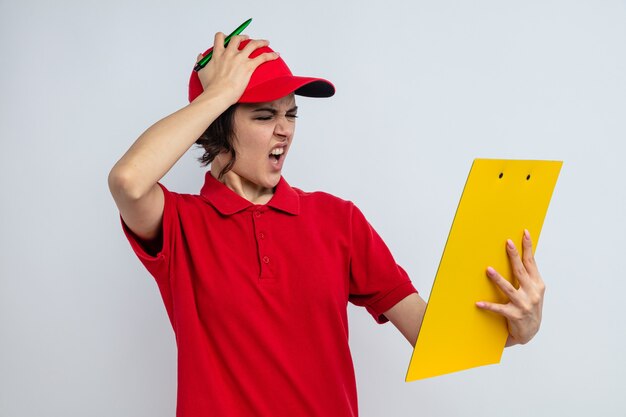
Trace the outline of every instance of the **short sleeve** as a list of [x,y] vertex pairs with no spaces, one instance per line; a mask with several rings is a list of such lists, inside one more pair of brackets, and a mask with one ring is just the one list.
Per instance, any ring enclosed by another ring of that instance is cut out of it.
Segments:
[[170,192],[163,184],[157,183],[162,188],[164,196],[164,209],[162,221],[162,232],[160,235],[160,250],[155,254],[148,253],[142,242],[126,224],[120,214],[120,219],[123,231],[134,252],[144,266],[157,282],[160,291],[167,310],[171,319],[171,311],[172,303],[170,279],[171,258],[179,226],[177,206],[176,205],[176,193]]
[[417,292],[408,275],[395,261],[389,249],[378,234],[365,218],[363,214],[356,206],[352,205],[351,226],[350,271],[349,301],[358,306],[364,306],[367,310],[380,325],[389,320],[382,314],[407,296]]

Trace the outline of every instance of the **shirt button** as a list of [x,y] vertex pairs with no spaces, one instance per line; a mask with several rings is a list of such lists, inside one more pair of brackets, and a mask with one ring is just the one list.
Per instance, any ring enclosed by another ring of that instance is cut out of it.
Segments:
[[260,239],[264,239],[265,238],[265,234],[261,232],[259,235]]
[[264,256],[263,258],[263,262],[267,264],[270,262],[270,258],[268,256]]
[[261,216],[262,213],[261,212],[257,210],[257,211],[254,212],[255,217],[257,217],[257,218]]

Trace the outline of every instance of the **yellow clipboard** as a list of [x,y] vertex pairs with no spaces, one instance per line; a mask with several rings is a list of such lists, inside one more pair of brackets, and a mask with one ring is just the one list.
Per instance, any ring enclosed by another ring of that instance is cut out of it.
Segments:
[[500,315],[477,308],[475,303],[482,300],[506,304],[507,298],[486,276],[486,266],[493,266],[503,277],[512,282],[512,273],[505,249],[506,239],[511,238],[520,250],[524,228],[529,229],[535,249],[554,188],[562,165],[562,161],[476,159],[471,168],[445,247],[430,295],[420,331],[406,375],[406,382],[441,375],[484,365],[499,363],[508,335],[506,319]]

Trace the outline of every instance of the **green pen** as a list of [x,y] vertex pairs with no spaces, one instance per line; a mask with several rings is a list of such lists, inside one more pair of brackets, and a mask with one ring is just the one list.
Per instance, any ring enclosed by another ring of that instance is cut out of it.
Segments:
[[[250,18],[238,27],[230,34],[225,38],[224,43],[225,48],[229,43],[232,37],[238,35],[249,25],[253,18]],[[194,68],[196,72],[205,67],[212,57],[213,53],[212,49],[208,54],[199,61]]]

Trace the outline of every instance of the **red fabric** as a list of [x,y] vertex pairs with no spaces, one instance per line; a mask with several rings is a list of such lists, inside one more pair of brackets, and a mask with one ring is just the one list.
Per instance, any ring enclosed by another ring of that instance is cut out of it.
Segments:
[[274,417],[281,416],[349,417],[358,415],[355,375],[348,343],[347,302],[364,306],[379,324],[386,322],[383,312],[416,290],[404,270],[396,264],[389,250],[355,205],[323,192],[308,193],[289,186],[282,176],[270,202],[265,205],[255,205],[237,195],[208,172],[200,195],[180,194],[169,191],[159,183],[165,194],[162,249],[156,256],[149,255],[122,219],[122,227],[135,253],[157,282],[176,337],[178,352],[178,390],[177,417],[240,416]]

